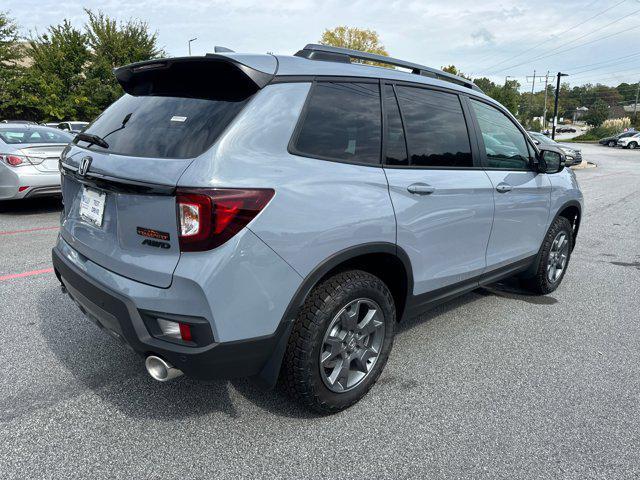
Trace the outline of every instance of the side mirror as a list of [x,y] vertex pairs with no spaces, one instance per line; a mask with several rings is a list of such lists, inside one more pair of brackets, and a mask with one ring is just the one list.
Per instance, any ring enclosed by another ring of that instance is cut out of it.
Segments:
[[565,166],[566,158],[564,154],[558,151],[549,149],[541,149],[538,158],[539,159],[538,166],[538,171],[541,173],[545,173],[552,174],[560,172]]

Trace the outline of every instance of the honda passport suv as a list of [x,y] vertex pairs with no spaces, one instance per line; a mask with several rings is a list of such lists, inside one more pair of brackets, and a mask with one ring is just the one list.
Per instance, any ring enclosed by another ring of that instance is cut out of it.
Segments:
[[[519,275],[532,291],[543,295],[556,289],[565,275],[581,220],[583,201],[574,173],[564,167],[564,155],[551,147],[536,145],[509,112],[464,78],[401,60],[319,45],[308,45],[294,56],[251,55],[222,52],[199,57],[154,60],[121,67],[114,72],[125,93],[69,144],[61,159],[64,208],[60,234],[53,252],[53,264],[64,289],[91,320],[141,355],[151,376],[162,382],[183,374],[200,379],[251,376],[271,387],[280,379],[287,390],[308,407],[325,414],[340,411],[361,399],[380,376],[391,351],[396,323],[438,303],[506,277]],[[382,62],[405,70],[357,64],[351,60]]]

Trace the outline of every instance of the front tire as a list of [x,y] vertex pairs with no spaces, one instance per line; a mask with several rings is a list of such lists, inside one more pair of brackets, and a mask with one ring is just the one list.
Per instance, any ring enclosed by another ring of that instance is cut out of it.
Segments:
[[300,311],[289,340],[283,363],[282,380],[288,393],[307,407],[322,414],[336,413],[358,402],[372,387],[385,366],[392,347],[396,320],[396,312],[393,298],[387,286],[378,278],[364,271],[352,270],[336,274],[323,281],[312,290]]
[[628,148],[632,150],[637,148],[638,146],[639,145],[635,142],[630,142],[628,146]]
[[553,292],[560,284],[566,272],[573,247],[573,231],[569,220],[564,217],[557,217],[549,229],[543,241],[541,254],[536,267],[535,275],[525,281],[526,286],[535,293],[544,295]]

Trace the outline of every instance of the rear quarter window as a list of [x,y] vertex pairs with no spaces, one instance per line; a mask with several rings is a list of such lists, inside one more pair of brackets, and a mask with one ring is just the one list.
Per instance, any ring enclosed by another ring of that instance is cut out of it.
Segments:
[[222,132],[244,107],[251,97],[235,101],[150,95],[136,96],[125,94],[102,113],[84,132],[97,135],[106,141],[109,147],[105,149],[76,139],[78,145],[94,149],[128,156],[183,159],[196,157],[208,149],[217,139]]
[[381,104],[378,84],[368,83],[334,82],[318,82],[312,89],[297,137],[294,143],[293,153],[300,155],[324,159],[374,165],[380,165],[381,137]]

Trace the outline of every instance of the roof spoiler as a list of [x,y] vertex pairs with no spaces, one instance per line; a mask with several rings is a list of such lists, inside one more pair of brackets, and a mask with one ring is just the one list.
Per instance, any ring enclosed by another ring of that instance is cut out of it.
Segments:
[[203,56],[181,57],[152,60],[134,63],[114,69],[114,75],[126,93],[136,96],[169,96],[223,100],[241,100],[257,92],[272,80],[273,75],[250,67],[228,56],[213,54],[207,54]]
[[482,93],[482,90],[470,80],[441,70],[391,57],[350,49],[317,44],[308,44],[294,55],[301,57],[314,60],[330,61],[344,63],[350,63],[352,59],[377,62],[409,69],[411,73],[430,77],[451,82]]

